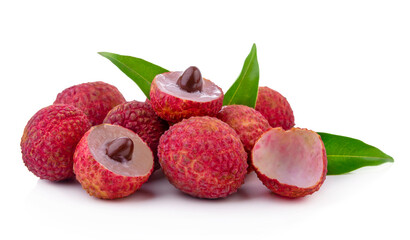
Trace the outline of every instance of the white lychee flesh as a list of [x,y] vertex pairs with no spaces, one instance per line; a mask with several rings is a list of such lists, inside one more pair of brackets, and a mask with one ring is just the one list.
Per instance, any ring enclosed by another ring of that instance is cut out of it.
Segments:
[[220,88],[218,88],[215,84],[205,78],[203,84],[203,91],[188,92],[180,88],[177,84],[178,78],[184,73],[181,71],[174,71],[176,72],[171,72],[164,74],[160,74],[156,76],[156,83],[158,87],[161,91],[173,96],[183,99],[199,102],[208,102],[219,98],[223,94]]
[[[154,161],[152,152],[145,142],[136,134],[130,130],[119,126],[107,124],[103,124],[95,127],[90,133],[88,137],[88,143],[90,151],[96,161],[97,161],[110,171],[118,175],[133,177],[144,176],[150,173],[150,172],[153,167]],[[131,160],[127,161],[119,162],[112,159],[106,154],[107,145],[112,141],[121,137],[127,137],[131,139],[133,143],[133,151]]]
[[256,143],[253,150],[253,164],[259,173],[270,179],[276,179],[279,183],[304,188],[308,188],[314,186],[321,181],[324,172],[325,164],[323,160],[324,154],[324,150],[322,141],[315,132],[302,129],[293,129],[286,132],[280,128],[275,128],[265,133]]

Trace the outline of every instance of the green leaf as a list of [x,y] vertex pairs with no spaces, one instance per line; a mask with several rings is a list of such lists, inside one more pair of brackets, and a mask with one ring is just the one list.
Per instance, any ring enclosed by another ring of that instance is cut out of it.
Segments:
[[258,90],[259,80],[259,67],[257,59],[257,53],[255,44],[253,44],[252,48],[249,54],[245,60],[242,70],[238,78],[225,94],[223,102],[223,105],[234,105],[232,104],[245,105],[254,108],[256,103]]
[[107,58],[113,63],[124,73],[136,83],[149,100],[149,95],[150,91],[151,83],[155,76],[162,73],[169,71],[161,67],[139,58],[137,58],[130,56],[121,55],[113,53],[105,52],[99,52],[99,54]]
[[390,156],[384,153],[380,150],[359,140],[347,137],[325,133],[318,133],[321,137],[324,143],[326,150],[328,162],[328,175],[334,175],[346,173],[365,166],[374,166],[382,164],[388,162],[394,162],[394,159]]

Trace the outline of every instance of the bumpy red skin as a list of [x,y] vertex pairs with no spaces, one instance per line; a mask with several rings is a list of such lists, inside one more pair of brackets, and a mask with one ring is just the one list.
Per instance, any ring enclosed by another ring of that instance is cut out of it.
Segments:
[[228,106],[224,106],[221,111],[217,114],[217,118],[228,124],[228,125],[234,129],[239,136],[244,146],[245,150],[249,153],[252,149],[254,145],[256,140],[265,132],[271,128],[268,121],[256,110],[247,106],[241,105],[230,105]]
[[[223,99],[224,96],[222,90],[218,87],[222,93],[220,97],[214,100],[207,102],[199,102],[183,99],[173,96],[161,91],[157,86],[155,77],[151,84],[150,97],[150,101],[153,108],[157,115],[164,119],[172,124],[193,116],[209,116],[214,117],[222,107]],[[163,73],[164,76],[168,73]]]
[[[327,170],[327,157],[325,148],[323,142],[321,141],[322,145],[322,149],[323,169],[322,173],[321,178],[314,186],[307,188],[302,188],[292,185],[284,184],[275,179],[271,179],[259,171],[259,169],[254,166],[253,167],[258,177],[266,187],[276,194],[286,197],[290,198],[294,198],[303,197],[307,195],[313,194],[315,192],[319,190],[326,178]],[[321,139],[320,135],[316,134],[320,139]],[[311,130],[303,129],[309,131]]]
[[234,193],[244,182],[247,166],[247,155],[239,138],[235,131],[225,123],[215,118],[209,117],[191,117],[171,126],[169,130],[161,137],[158,152],[159,160],[162,168],[170,183],[180,190],[194,197],[211,199],[222,198]]
[[158,161],[157,153],[157,149],[161,135],[170,127],[167,122],[157,116],[155,112],[152,108],[149,102],[145,102],[131,101],[118,105],[111,110],[107,115],[103,122],[122,126],[129,129],[138,134],[141,139],[147,143],[154,155],[155,165],[155,169],[158,169],[160,167]]
[[70,105],[57,104],[46,107],[37,112],[29,121],[25,127],[21,142],[22,157],[25,164],[30,171],[42,179],[46,179],[52,181],[59,181],[67,179],[73,176],[73,154],[76,146],[85,132],[91,127],[91,125],[86,115],[80,110]]
[[286,98],[278,92],[267,87],[259,87],[257,99],[255,109],[261,113],[268,121],[272,128],[281,127],[285,130],[289,130],[295,125],[294,120],[294,115],[290,105]]
[[102,123],[106,115],[113,107],[126,101],[123,96],[115,86],[108,84],[104,82],[99,81],[97,82],[93,82],[85,83],[73,86],[68,88],[64,90],[58,94],[54,104],[60,103],[73,105],[83,111],[89,118],[92,125],[97,125]]
[[97,161],[94,158],[89,149],[87,140],[88,136],[92,130],[92,128],[87,132],[86,132],[78,144],[74,154],[74,171],[76,178],[89,195],[102,199],[116,199],[128,196],[136,191],[147,181],[153,170],[153,167],[148,174],[144,176],[138,177],[121,176],[110,171]]
[[251,172],[253,170],[251,166],[251,151],[257,139],[265,132],[271,128],[268,121],[256,110],[247,106],[241,105],[230,105],[228,106],[224,106],[221,111],[217,114],[217,118],[221,120],[226,123],[235,130],[244,146],[245,150],[248,154],[248,166],[249,164],[248,172]]

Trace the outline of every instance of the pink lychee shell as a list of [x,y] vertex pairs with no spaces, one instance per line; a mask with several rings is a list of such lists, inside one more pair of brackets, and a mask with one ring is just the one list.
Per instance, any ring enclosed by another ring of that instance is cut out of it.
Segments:
[[[327,157],[325,148],[320,136],[316,133],[310,130],[306,129],[296,128],[291,129],[286,131],[296,131],[303,130],[308,131],[317,135],[321,142],[323,169],[320,180],[316,184],[312,186],[307,188],[303,188],[292,185],[282,183],[275,179],[270,178],[261,172],[262,171],[253,165],[253,167],[258,177],[264,185],[274,193],[285,197],[292,198],[304,197],[304,196],[312,194],[319,190],[326,178],[327,170]],[[279,127],[269,130],[272,131],[285,131]],[[268,135],[268,132],[264,133]],[[256,142],[255,148],[257,144]]]

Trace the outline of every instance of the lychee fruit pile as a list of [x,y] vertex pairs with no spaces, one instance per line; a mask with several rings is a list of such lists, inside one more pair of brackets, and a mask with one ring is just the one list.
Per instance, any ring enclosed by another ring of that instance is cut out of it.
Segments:
[[276,91],[266,87],[260,87],[255,108],[242,105],[231,105],[222,107],[224,96],[222,89],[209,80],[204,78],[197,67],[190,67],[184,71],[168,72],[156,75],[151,84],[150,99],[143,102],[126,100],[117,88],[104,82],[93,82],[76,85],[68,88],[59,93],[53,104],[38,111],[27,123],[21,141],[22,158],[28,169],[39,178],[54,181],[60,181],[74,177],[88,194],[101,199],[114,199],[126,197],[134,193],[147,181],[154,170],[161,169],[171,184],[184,193],[197,198],[215,199],[227,197],[236,192],[244,183],[249,172],[253,170],[264,185],[275,194],[291,198],[302,197],[318,191],[325,179],[327,168],[327,160],[324,145],[319,135],[310,130],[295,127],[293,111],[286,98]]

